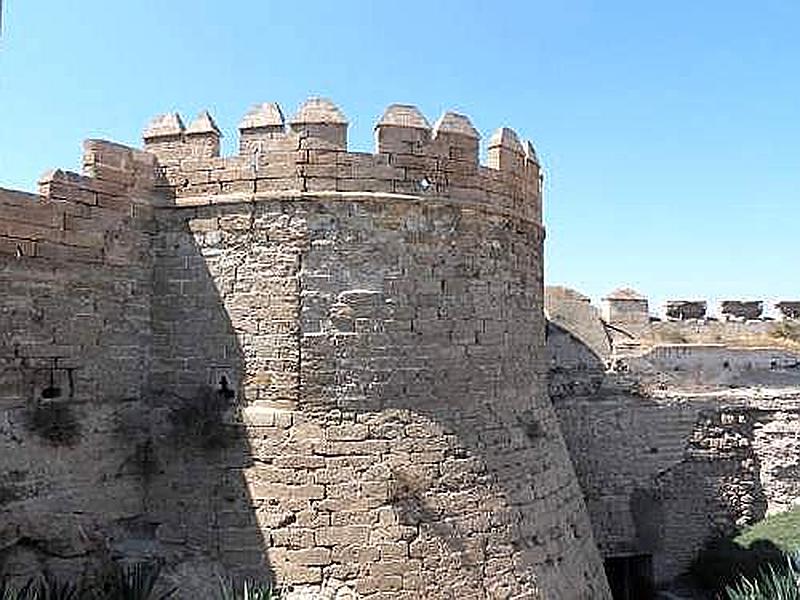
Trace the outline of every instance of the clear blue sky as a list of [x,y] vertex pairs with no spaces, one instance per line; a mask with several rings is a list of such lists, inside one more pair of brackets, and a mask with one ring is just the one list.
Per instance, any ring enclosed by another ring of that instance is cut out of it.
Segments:
[[509,125],[534,142],[546,167],[547,282],[571,285],[596,298],[620,284],[632,285],[656,300],[672,297],[800,297],[800,241],[800,1],[664,1],[575,0],[498,2],[463,0],[329,1],[80,0],[5,0],[0,56],[0,186],[33,190],[37,176],[49,167],[79,168],[80,140],[96,136],[137,145],[140,131],[152,115],[174,109],[189,119],[204,107],[210,110],[234,147],[236,125],[250,104],[277,100],[288,114],[308,95],[329,95],[350,116],[350,148],[371,150],[372,126],[389,102],[415,102],[432,121],[445,109],[465,111],[485,137],[498,125]]

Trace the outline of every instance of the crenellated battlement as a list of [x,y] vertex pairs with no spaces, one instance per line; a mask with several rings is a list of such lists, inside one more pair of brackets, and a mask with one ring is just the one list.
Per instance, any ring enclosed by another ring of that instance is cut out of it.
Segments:
[[157,116],[143,132],[144,149],[156,156],[164,176],[161,186],[179,205],[195,198],[212,196],[273,195],[290,192],[378,193],[443,198],[459,202],[481,204],[537,223],[541,222],[541,172],[538,159],[531,143],[521,141],[513,130],[501,127],[490,138],[487,149],[487,165],[479,163],[480,135],[467,116],[447,111],[432,125],[415,106],[398,104],[390,105],[375,126],[375,153],[350,152],[347,143],[348,120],[341,110],[328,99],[311,98],[287,121],[277,103],[258,104],[249,110],[239,124],[238,155],[220,157],[221,132],[210,115],[204,111],[186,127],[178,113]]
[[[709,301],[702,299],[667,300],[664,306],[663,317],[669,320],[683,321],[688,320],[720,319],[725,320],[772,320],[771,316],[765,314],[765,308],[772,305],[779,315],[785,318],[794,319],[800,318],[800,300],[781,300],[773,303],[758,299],[724,299],[719,301],[716,311],[709,311]],[[634,322],[641,326],[647,325],[652,319],[659,320],[659,316],[651,315],[650,304],[647,298],[631,288],[618,288],[603,298],[605,313],[605,320],[610,323],[626,321],[629,325]]]
[[49,258],[86,263],[133,264],[139,262],[140,254],[133,230],[151,218],[153,206],[158,203],[157,181],[159,174],[157,161],[151,154],[114,143],[98,140],[87,140],[84,144],[83,174],[58,169],[45,172],[39,179],[37,194],[0,189],[0,255],[11,255],[17,258]]
[[[313,597],[439,597],[443,589],[467,597],[610,598],[586,510],[546,389],[540,167],[532,146],[504,127],[489,137],[486,164],[480,164],[480,134],[465,115],[448,112],[432,123],[413,105],[390,105],[376,124],[374,153],[348,150],[348,118],[332,102],[310,99],[290,117],[275,103],[257,104],[240,120],[237,155],[221,156],[221,129],[205,110],[189,122],[175,112],[156,118],[144,132],[144,151],[93,139],[84,144],[83,172],[45,172],[36,195],[0,190],[0,407],[4,424],[0,443],[13,448],[0,475],[13,482],[0,490],[11,533],[0,554],[0,563],[83,572],[113,551],[126,559],[139,557],[142,548],[178,577],[189,572],[199,594],[218,585],[218,574],[269,580]],[[62,541],[71,564],[42,550]],[[416,506],[422,501],[430,514],[433,527],[422,527]],[[119,523],[157,523],[149,533]]]

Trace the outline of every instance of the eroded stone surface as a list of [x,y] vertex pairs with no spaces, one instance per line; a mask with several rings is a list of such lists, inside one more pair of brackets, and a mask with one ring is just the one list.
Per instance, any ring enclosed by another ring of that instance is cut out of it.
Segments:
[[[686,572],[699,551],[715,538],[733,535],[741,527],[794,505],[800,492],[797,449],[800,402],[800,351],[791,338],[793,321],[656,321],[633,328],[628,313],[620,310],[608,333],[612,344],[610,360],[606,364],[585,340],[594,311],[587,299],[572,291],[555,289],[548,296],[548,309],[557,319],[549,328],[550,393],[585,495],[596,539],[605,558],[650,556],[656,583],[663,586]],[[641,295],[611,294],[611,301],[641,303]],[[640,313],[646,316],[646,300]]]
[[187,596],[198,598],[214,587],[220,573],[274,578],[298,593],[337,598],[608,598],[608,591],[576,478],[546,394],[542,301],[542,238],[538,166],[525,159],[490,169],[472,162],[477,143],[458,116],[435,140],[396,132],[394,151],[371,155],[346,152],[346,124],[326,114],[291,131],[242,130],[242,155],[218,158],[210,116],[185,133],[176,114],[149,130],[145,153],[97,141],[88,143],[84,176],[56,171],[42,177],[39,196],[0,192],[0,275],[7,291],[0,299],[0,390],[3,487],[0,491],[0,561],[15,575],[44,566],[72,574],[112,556],[166,559],[168,581],[188,581]]

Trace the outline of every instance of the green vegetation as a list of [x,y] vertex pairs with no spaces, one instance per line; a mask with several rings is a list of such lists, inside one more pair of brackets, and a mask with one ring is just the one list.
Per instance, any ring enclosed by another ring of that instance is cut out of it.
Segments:
[[[768,517],[757,523],[746,528],[734,537],[713,540],[699,553],[692,566],[690,572],[693,579],[703,589],[711,591],[727,589],[744,593],[754,585],[764,589],[766,579],[783,576],[787,563],[787,555],[796,555],[800,549],[800,507]],[[733,597],[737,600],[752,597],[742,595]],[[751,596],[757,600],[761,596]]]
[[782,566],[770,565],[753,578],[741,577],[736,584],[726,587],[726,595],[729,600],[800,600],[800,573],[791,560],[787,557],[786,564]]
[[281,593],[270,585],[249,581],[245,581],[241,587],[237,587],[234,583],[229,580],[220,580],[220,600],[280,600]]
[[783,513],[772,515],[745,529],[734,539],[735,543],[745,548],[749,548],[756,542],[760,540],[767,540],[785,552],[792,553],[800,550],[800,506]]
[[[0,579],[0,600],[168,600],[177,593],[178,588],[158,589],[157,583],[161,573],[161,564],[156,562],[146,562],[127,565],[112,563],[90,580],[82,579],[76,582],[62,580],[46,574],[15,585],[7,579]],[[212,600],[280,600],[281,593],[271,585],[246,580],[240,587],[230,580],[221,580],[219,595]]]

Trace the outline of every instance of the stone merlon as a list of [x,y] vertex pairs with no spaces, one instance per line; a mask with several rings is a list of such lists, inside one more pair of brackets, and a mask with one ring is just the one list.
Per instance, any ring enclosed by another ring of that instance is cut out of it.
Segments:
[[460,135],[478,140],[480,135],[467,116],[461,114],[447,111],[437,121],[434,126],[434,132],[435,136],[442,134]]
[[285,127],[285,119],[282,111],[278,103],[263,103],[254,105],[244,116],[239,125],[239,130],[268,129],[277,128],[282,131]]
[[301,147],[307,149],[318,149],[347,150],[347,130],[348,122],[341,110],[329,99],[313,97],[304,102],[289,123],[292,131],[301,137]]
[[312,97],[302,104],[295,115],[290,121],[290,125],[309,124],[328,124],[347,125],[348,121],[340,109],[330,100],[326,98]]
[[525,151],[516,133],[511,128],[503,127],[494,132],[489,141],[487,154],[488,164],[491,168],[502,170],[522,170],[525,159]]
[[203,134],[214,134],[221,137],[221,133],[219,129],[208,111],[204,110],[196,117],[186,129],[185,132],[188,135]]
[[388,126],[393,126],[397,127],[430,130],[431,126],[427,120],[417,107],[412,105],[396,104],[391,104],[385,111],[382,117],[375,127]]
[[159,138],[176,137],[182,136],[185,130],[184,124],[180,116],[177,112],[173,112],[156,116],[148,125],[143,132],[143,139],[150,140]]
[[244,194],[265,194],[285,191],[391,193],[443,198],[454,197],[537,222],[541,220],[541,175],[538,158],[532,144],[521,139],[514,130],[502,126],[488,140],[486,165],[479,164],[480,134],[467,116],[446,110],[433,126],[417,107],[409,104],[391,104],[375,125],[375,154],[349,151],[347,144],[348,120],[343,111],[329,99],[314,97],[302,103],[286,126],[283,112],[276,102],[259,103],[250,108],[239,123],[239,150],[236,156],[220,157],[220,129],[208,111],[204,111],[186,128],[177,112],[163,115],[153,120],[144,131],[144,149],[158,159],[164,193],[172,198]]

